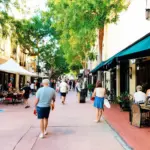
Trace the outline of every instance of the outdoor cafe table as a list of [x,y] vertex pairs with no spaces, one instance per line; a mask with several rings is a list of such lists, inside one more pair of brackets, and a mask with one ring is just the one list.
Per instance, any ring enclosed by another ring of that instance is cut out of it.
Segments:
[[140,104],[142,110],[146,110],[150,111],[150,105]]
[[[18,98],[18,95],[22,95],[22,93],[17,93],[17,92],[14,92],[14,93],[13,92],[11,97],[8,97],[8,98],[12,98],[12,104],[14,104],[17,103],[17,100],[18,100],[17,98]],[[7,97],[9,94],[5,94],[4,97],[7,98]],[[11,94],[11,93],[10,93]]]
[[13,98],[13,102],[14,104],[18,102],[16,101],[19,99],[17,99],[19,95],[22,95],[22,93],[18,93],[16,92],[12,94],[14,95]]

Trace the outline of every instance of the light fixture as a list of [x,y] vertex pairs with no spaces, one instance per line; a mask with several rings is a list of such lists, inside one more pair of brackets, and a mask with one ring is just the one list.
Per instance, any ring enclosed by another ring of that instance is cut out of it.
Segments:
[[138,64],[137,69],[138,71],[140,68]]
[[135,64],[136,60],[137,59],[131,59],[131,63],[134,64]]
[[116,67],[117,71],[120,67],[120,65],[117,65]]
[[146,0],[146,19],[149,20],[150,20],[150,0]]

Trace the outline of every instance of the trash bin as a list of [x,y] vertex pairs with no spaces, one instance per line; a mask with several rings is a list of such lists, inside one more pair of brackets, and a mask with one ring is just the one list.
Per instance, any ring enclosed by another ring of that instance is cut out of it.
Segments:
[[87,90],[86,89],[82,89],[80,93],[80,103],[85,103],[86,101],[87,94]]

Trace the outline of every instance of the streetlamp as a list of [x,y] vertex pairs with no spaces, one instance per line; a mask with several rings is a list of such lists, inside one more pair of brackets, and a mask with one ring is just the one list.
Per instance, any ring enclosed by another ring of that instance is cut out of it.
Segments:
[[150,0],[146,0],[146,19],[149,20],[150,20]]

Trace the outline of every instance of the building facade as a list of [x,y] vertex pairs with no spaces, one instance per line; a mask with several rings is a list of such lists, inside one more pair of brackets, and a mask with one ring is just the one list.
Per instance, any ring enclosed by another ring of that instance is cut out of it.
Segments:
[[[9,60],[11,58],[15,60],[18,64],[27,70],[29,70],[31,72],[35,72],[36,70],[36,61],[32,61],[34,60],[34,57],[31,57],[26,54],[23,53],[19,45],[15,45],[11,43],[11,39],[12,38],[8,37],[5,39],[1,39],[0,46],[0,64],[2,64]],[[0,72],[0,88],[4,90],[7,89],[7,86],[10,81],[13,83],[13,87],[16,87],[18,89],[22,87],[27,81],[30,81],[30,77],[28,76],[21,75],[9,73],[4,72]]]
[[[103,48],[103,52],[102,56],[104,62],[105,61],[109,59],[119,52],[123,50],[130,45],[145,35],[150,32],[150,21],[146,20],[145,14],[146,6],[146,0],[131,0],[130,4],[127,10],[121,13],[119,21],[115,24],[111,24],[105,25],[104,35]],[[149,84],[148,82],[141,79],[142,77],[141,72],[139,68],[139,64],[145,64],[149,69],[149,62],[147,61],[142,62],[141,60],[144,58],[138,58],[137,60],[135,56],[135,59],[125,59],[122,61],[118,61],[117,64],[106,71],[103,70],[104,78],[103,77],[104,82],[104,86],[115,94],[115,96],[119,96],[121,93],[126,92],[133,94],[136,90],[136,85],[139,84],[148,89]],[[142,78],[147,78],[148,81],[149,79],[150,78],[142,76],[144,77]],[[145,59],[149,60],[148,55]]]

